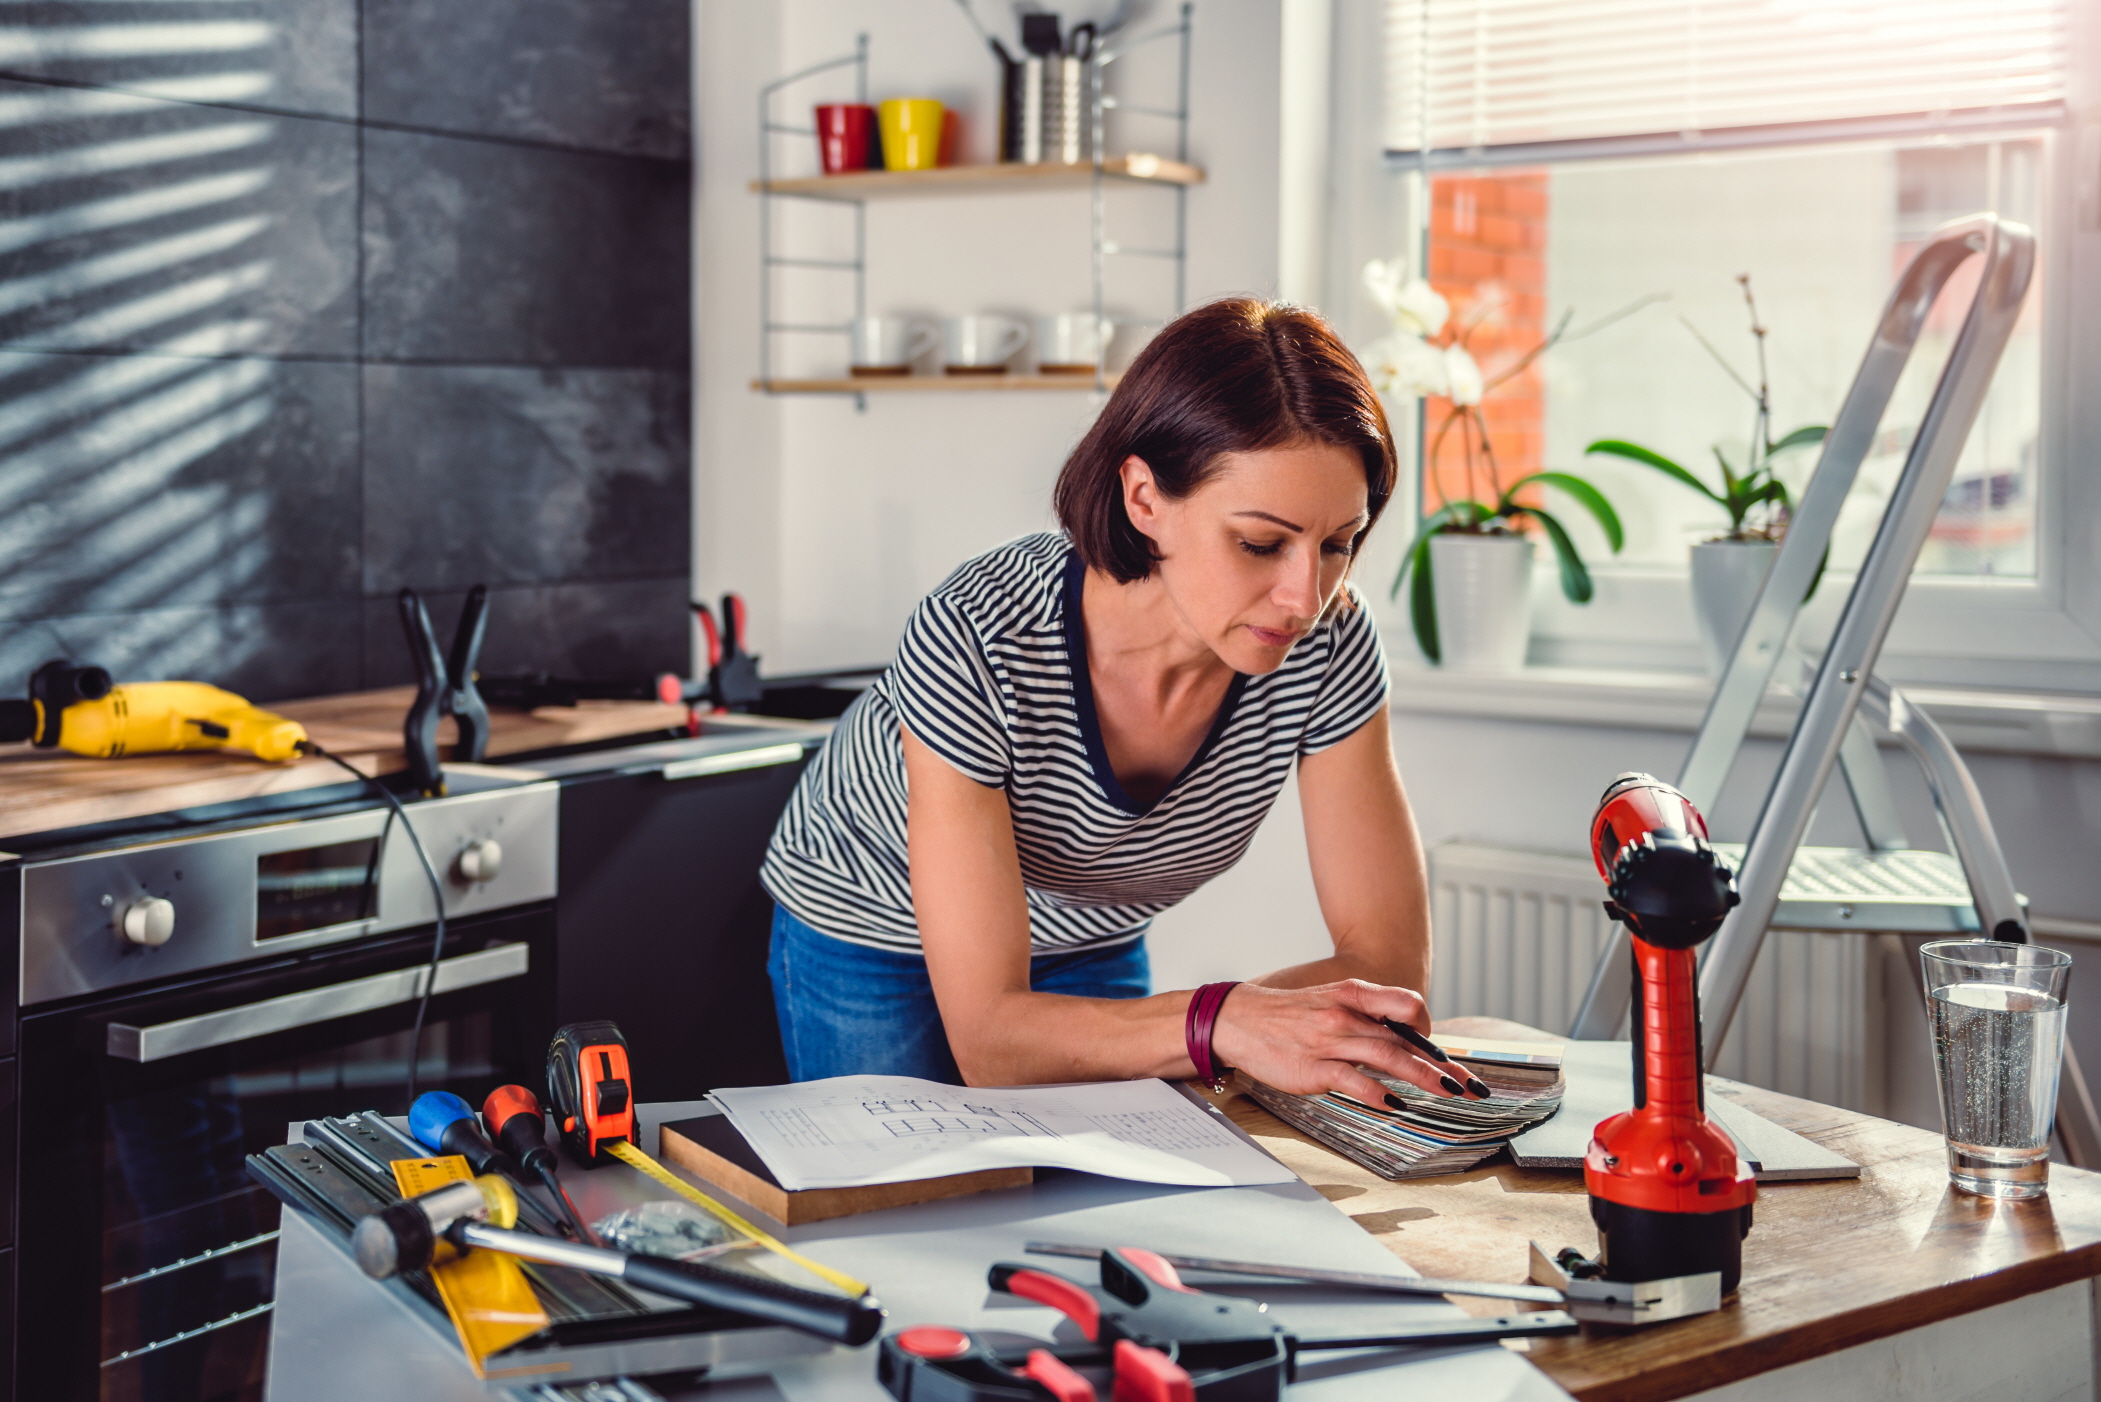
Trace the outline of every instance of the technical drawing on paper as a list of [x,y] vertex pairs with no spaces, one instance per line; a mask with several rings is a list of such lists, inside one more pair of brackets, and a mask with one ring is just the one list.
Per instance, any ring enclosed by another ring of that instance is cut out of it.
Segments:
[[886,1099],[862,1101],[862,1110],[879,1120],[882,1128],[897,1138],[937,1135],[994,1135],[1058,1137],[1056,1133],[1026,1112],[972,1104],[955,1105],[939,1099]]
[[979,1133],[1012,1133],[1005,1124],[954,1116],[925,1116],[883,1121],[883,1127],[896,1137],[901,1138],[918,1135],[972,1134]]

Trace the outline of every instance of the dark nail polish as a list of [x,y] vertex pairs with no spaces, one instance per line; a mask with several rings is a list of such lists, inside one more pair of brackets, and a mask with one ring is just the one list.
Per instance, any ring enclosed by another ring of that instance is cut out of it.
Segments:
[[1488,1085],[1476,1077],[1469,1076],[1468,1081],[1468,1090],[1476,1096],[1484,1099],[1490,1097],[1492,1093]]
[[1451,1096],[1458,1096],[1462,1094],[1462,1088],[1459,1082],[1450,1076],[1440,1076],[1440,1083]]
[[1395,1110],[1400,1111],[1407,1109],[1407,1103],[1395,1095],[1387,1094],[1384,1098],[1386,1105]]

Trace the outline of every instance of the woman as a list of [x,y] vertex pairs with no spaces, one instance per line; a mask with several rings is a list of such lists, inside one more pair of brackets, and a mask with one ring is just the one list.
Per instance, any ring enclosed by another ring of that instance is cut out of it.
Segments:
[[[984,1085],[1220,1074],[1233,1067],[1287,1091],[1386,1099],[1361,1064],[1446,1096],[1462,1088],[1380,1023],[1385,1018],[1428,1032],[1426,886],[1419,842],[1391,755],[1385,667],[1372,618],[1345,576],[1393,488],[1396,456],[1381,407],[1359,364],[1318,316],[1292,307],[1234,298],[1198,309],[1165,328],[1136,360],[1061,473],[1054,497],[1062,532],[1024,537],[963,565],[915,610],[891,668],[850,710],[799,786],[771,842],[763,877],[777,904],[769,969],[793,1078],[881,1072]],[[1151,995],[1143,937],[1149,921],[1241,856],[1296,761],[1318,901],[1334,942],[1333,956],[1238,983]]]

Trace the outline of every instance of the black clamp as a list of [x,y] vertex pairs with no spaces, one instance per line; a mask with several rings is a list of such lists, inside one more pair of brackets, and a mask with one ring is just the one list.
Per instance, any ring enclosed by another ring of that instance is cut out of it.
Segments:
[[479,584],[470,589],[456,628],[449,659],[440,652],[426,608],[415,591],[404,587],[399,596],[399,609],[411,657],[417,671],[417,694],[404,720],[404,741],[412,782],[426,796],[443,795],[445,784],[438,752],[437,733],[442,716],[455,718],[458,737],[451,756],[454,762],[479,762],[485,755],[489,729],[488,710],[476,688],[474,675],[485,631],[487,614],[487,586]]

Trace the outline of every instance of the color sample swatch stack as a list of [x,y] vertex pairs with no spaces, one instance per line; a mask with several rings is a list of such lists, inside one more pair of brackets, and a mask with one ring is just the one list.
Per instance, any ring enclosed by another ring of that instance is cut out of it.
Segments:
[[1444,1046],[1447,1053],[1491,1088],[1489,1099],[1442,1098],[1360,1066],[1403,1104],[1404,1108],[1370,1107],[1340,1095],[1299,1096],[1242,1077],[1242,1085],[1261,1106],[1303,1133],[1386,1178],[1394,1180],[1463,1171],[1488,1158],[1519,1133],[1553,1116],[1564,1095],[1558,1044],[1498,1043]]

